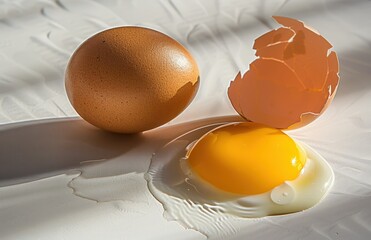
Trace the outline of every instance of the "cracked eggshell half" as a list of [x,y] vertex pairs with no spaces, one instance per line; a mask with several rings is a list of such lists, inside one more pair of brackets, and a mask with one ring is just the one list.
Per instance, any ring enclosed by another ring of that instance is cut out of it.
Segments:
[[336,92],[339,81],[339,67],[336,53],[329,50],[333,47],[327,40],[314,30],[308,27],[304,23],[294,19],[277,16],[273,18],[284,27],[273,30],[257,38],[253,47],[256,51],[257,59],[250,64],[250,68],[244,75],[238,74],[228,89],[228,96],[235,110],[243,117],[248,120],[268,125],[272,127],[283,129],[291,129],[305,126],[320,116],[331,102]]
[[109,131],[121,133],[136,133],[157,127],[173,119],[187,107],[194,97],[197,91],[199,83],[199,70],[196,62],[184,46],[175,40],[164,34],[148,28],[127,26],[109,29],[92,36],[79,46],[70,59],[65,73],[65,84],[68,97],[71,103],[80,116],[90,123],[98,127]]

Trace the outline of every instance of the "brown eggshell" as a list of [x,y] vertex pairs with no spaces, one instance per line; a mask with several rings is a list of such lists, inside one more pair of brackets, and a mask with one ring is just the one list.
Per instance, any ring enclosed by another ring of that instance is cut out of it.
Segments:
[[338,71],[338,60],[335,52],[330,52],[331,44],[319,34],[305,26],[302,22],[293,19],[282,17],[274,17],[276,21],[285,26],[269,32],[256,39],[254,46],[258,58],[250,64],[250,68],[242,77],[240,72],[228,88],[228,96],[235,110],[243,117],[248,120],[265,124],[274,127],[284,129],[291,129],[301,127],[311,122],[323,113],[334,97],[339,82]]
[[157,31],[140,27],[118,27],[101,32],[86,40],[74,53],[70,59],[66,70],[65,79],[66,90],[70,101],[75,109],[85,120],[98,127],[109,131],[123,133],[136,133],[157,127],[173,119],[187,107],[197,92],[199,81],[199,72],[196,62],[187,50],[178,42],[166,35]]

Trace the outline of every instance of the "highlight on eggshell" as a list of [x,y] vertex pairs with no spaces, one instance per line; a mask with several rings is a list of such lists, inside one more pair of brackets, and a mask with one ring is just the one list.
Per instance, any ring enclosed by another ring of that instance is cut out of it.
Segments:
[[140,27],[128,26],[114,28],[103,31],[89,38],[78,47],[71,57],[66,70],[65,79],[65,84],[68,97],[72,105],[80,116],[88,122],[98,127],[112,132],[125,133],[135,133],[149,130],[164,124],[179,115],[190,103],[198,90],[199,82],[199,70],[196,62],[187,49],[174,39],[160,32],[151,29]]
[[248,120],[268,125],[272,127],[283,129],[292,129],[307,125],[323,113],[334,97],[339,83],[339,69],[337,56],[335,52],[329,50],[333,47],[327,40],[314,30],[308,27],[302,22],[291,18],[274,16],[274,19],[284,27],[273,30],[257,38],[253,47],[256,51],[257,59],[252,62],[248,71],[242,76],[240,71],[231,83],[228,92],[229,99],[237,112],[243,117]]

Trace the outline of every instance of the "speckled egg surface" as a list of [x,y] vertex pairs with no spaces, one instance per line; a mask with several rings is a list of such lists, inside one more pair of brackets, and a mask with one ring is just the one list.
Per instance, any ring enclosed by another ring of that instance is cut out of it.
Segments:
[[157,127],[171,120],[184,110],[192,100],[197,91],[199,83],[199,72],[197,64],[191,55],[180,43],[166,35],[157,31],[140,27],[118,27],[101,32],[93,36],[80,45],[71,57],[66,70],[65,79],[66,90],[70,101],[80,116],[90,123],[98,127],[109,131],[123,133],[136,133]]

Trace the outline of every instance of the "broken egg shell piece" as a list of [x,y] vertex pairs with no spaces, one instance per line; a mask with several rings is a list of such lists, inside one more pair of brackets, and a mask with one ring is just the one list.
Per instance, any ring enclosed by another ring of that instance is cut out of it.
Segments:
[[323,113],[332,100],[336,91],[339,79],[338,74],[338,60],[335,52],[330,52],[331,44],[316,32],[308,28],[301,22],[294,19],[282,17],[274,17],[276,21],[285,26],[269,32],[256,39],[254,46],[258,58],[250,64],[250,68],[242,77],[240,72],[228,88],[228,96],[235,110],[243,117],[248,120],[265,124],[274,127],[284,129],[291,129],[301,127],[310,123]]

